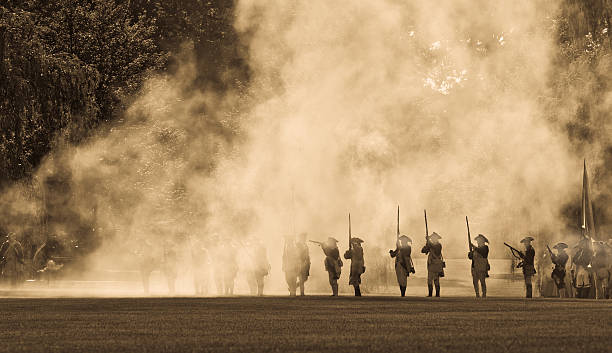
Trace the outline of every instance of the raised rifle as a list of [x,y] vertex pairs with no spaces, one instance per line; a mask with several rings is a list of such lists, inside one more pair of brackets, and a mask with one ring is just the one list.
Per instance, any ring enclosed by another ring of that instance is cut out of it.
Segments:
[[396,240],[396,244],[398,244],[400,235],[400,207],[398,204],[397,213],[397,223]]
[[428,226],[427,217],[426,208],[424,211],[425,228],[426,232],[425,235],[426,245],[427,245],[429,241]]
[[352,248],[352,242],[351,225],[351,221],[350,212],[348,215],[348,219],[349,225],[348,232],[349,250],[353,249]]
[[551,260],[554,264],[555,263],[554,258],[555,260],[555,256],[549,246],[550,245],[546,245],[546,247],[550,255]]
[[324,244],[324,242],[321,242],[312,240],[308,240],[309,242],[314,243],[320,246],[323,246]]
[[511,251],[513,256],[517,259],[520,260],[516,267],[519,268],[523,267],[524,265],[524,259],[525,255],[519,250],[504,242],[504,245],[508,247]]
[[468,240],[469,253],[473,251],[473,245],[471,241],[471,237],[468,218],[466,215],[467,236]]

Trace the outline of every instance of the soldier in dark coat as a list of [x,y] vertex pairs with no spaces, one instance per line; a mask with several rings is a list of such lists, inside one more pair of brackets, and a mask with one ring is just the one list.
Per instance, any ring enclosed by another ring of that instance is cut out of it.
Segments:
[[396,250],[389,250],[390,257],[395,258],[395,271],[402,298],[405,295],[407,283],[407,279],[411,273],[415,274],[415,271],[411,257],[411,246],[412,240],[408,236],[403,235],[398,238]]
[[525,282],[526,290],[526,298],[532,298],[533,293],[533,288],[532,281],[533,277],[536,273],[534,259],[535,261],[535,251],[532,245],[533,237],[527,236],[520,241],[525,246],[525,252],[523,257],[522,255],[523,265],[523,274]]
[[340,257],[339,252],[338,245],[337,247],[338,240],[330,236],[327,241],[320,244],[324,253],[326,257],[324,262],[325,266],[325,269],[328,273],[329,281],[332,291],[332,296],[338,296],[338,282],[337,282],[341,275],[341,270],[343,263]]
[[606,243],[599,241],[595,243],[595,251],[594,255],[592,259],[592,269],[594,273],[595,284],[596,288],[596,299],[606,299],[608,290],[608,285],[610,276],[609,267],[609,263],[608,252],[606,248]]
[[482,297],[486,298],[487,294],[486,279],[489,275],[488,272],[490,268],[488,260],[489,248],[487,244],[489,241],[484,235],[480,234],[474,239],[477,243],[468,254],[468,258],[472,260],[471,271],[476,298],[480,298],[479,283],[482,290]]
[[576,246],[573,258],[572,259],[575,275],[574,285],[575,285],[577,293],[577,298],[588,298],[590,290],[592,285],[591,280],[591,275],[589,271],[589,265],[591,265],[593,254],[591,247],[591,240],[587,237],[583,237]]
[[346,259],[350,259],[351,261],[349,284],[354,286],[355,296],[361,296],[360,286],[361,282],[361,275],[365,272],[364,255],[363,249],[361,245],[363,242],[363,240],[359,238],[355,237],[351,239],[351,247],[345,252],[344,257]]
[[557,252],[557,254],[552,254],[551,259],[554,265],[554,268],[552,272],[551,276],[558,290],[559,297],[564,298],[568,297],[568,295],[565,281],[566,273],[566,265],[569,259],[569,255],[565,251],[568,247],[566,243],[560,242],[553,247]]
[[296,251],[296,255],[299,263],[298,280],[300,291],[300,295],[303,296],[305,295],[305,283],[308,279],[311,264],[308,247],[306,243],[307,239],[307,234],[302,232],[299,236],[298,240],[295,244]]
[[428,297],[432,297],[433,287],[435,284],[436,293],[436,297],[440,297],[440,283],[439,278],[443,276],[444,262],[442,254],[442,244],[438,241],[442,238],[435,232],[428,236],[426,243],[422,249],[421,252],[428,255],[427,262],[428,275],[427,279],[428,291]]

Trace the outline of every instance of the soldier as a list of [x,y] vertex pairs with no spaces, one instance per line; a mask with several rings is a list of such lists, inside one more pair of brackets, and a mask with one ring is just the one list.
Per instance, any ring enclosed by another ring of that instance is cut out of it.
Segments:
[[486,298],[487,295],[486,278],[489,277],[488,272],[490,268],[488,260],[489,248],[487,244],[489,241],[484,235],[480,234],[474,239],[477,243],[477,245],[472,247],[472,251],[468,252],[468,258],[472,260],[471,271],[476,298],[480,298],[479,283],[482,290],[482,297]]
[[298,280],[300,291],[300,295],[303,296],[305,295],[305,282],[308,280],[311,263],[310,260],[309,251],[308,247],[306,243],[307,237],[307,233],[301,233],[298,240],[295,244],[299,265]]
[[607,295],[609,278],[610,277],[609,266],[609,260],[607,250],[604,242],[600,241],[595,243],[595,253],[592,259],[592,269],[594,273],[596,290],[596,299],[606,299]]
[[575,279],[574,281],[577,293],[577,298],[588,298],[590,289],[592,284],[590,278],[590,274],[588,269],[592,259],[593,255],[589,238],[583,236],[582,238],[576,246],[572,261],[575,268]]
[[238,266],[236,256],[235,257],[236,251],[234,244],[225,244],[225,242],[222,246],[221,255],[221,261],[223,268],[223,286],[225,295],[233,295],[234,293],[235,279],[237,275],[238,270]]
[[135,252],[137,257],[141,278],[143,285],[144,294],[148,296],[150,289],[150,275],[155,268],[159,261],[156,257],[154,253],[154,249],[150,239],[146,239],[140,242],[138,250]]
[[408,236],[403,235],[398,238],[396,250],[389,250],[390,257],[395,258],[395,271],[402,298],[406,296],[405,295],[407,284],[407,279],[411,273],[415,274],[415,271],[411,257],[411,246],[412,240]]
[[294,240],[292,236],[288,235],[284,235],[285,242],[283,250],[282,265],[282,269],[285,274],[286,283],[287,283],[290,296],[295,296],[299,273],[300,272],[299,259],[298,249]]
[[558,290],[559,297],[564,298],[568,297],[567,289],[565,283],[566,269],[566,265],[569,259],[569,255],[565,251],[568,247],[565,243],[561,242],[552,247],[557,251],[557,255],[553,254],[552,253],[551,260],[555,266],[552,272],[551,276],[555,283]]
[[535,251],[532,245],[533,237],[527,236],[520,241],[525,246],[525,252],[522,256],[523,264],[522,269],[525,282],[526,290],[526,298],[532,298],[533,286],[532,281],[533,277],[536,273],[534,260],[535,258]]
[[3,279],[8,281],[12,288],[16,288],[22,277],[23,272],[22,267],[24,264],[24,259],[23,250],[20,242],[16,240],[14,233],[9,233],[5,242],[0,247],[0,266]]
[[271,268],[270,264],[268,260],[266,250],[264,246],[260,243],[256,243],[253,247],[255,247],[251,256],[251,267],[249,273],[249,284],[251,295],[263,296],[264,278],[268,275]]
[[352,246],[345,252],[344,257],[346,260],[351,259],[350,276],[349,281],[349,285],[353,285],[354,287],[355,296],[361,296],[360,286],[361,282],[361,276],[365,271],[364,260],[364,256],[363,249],[361,245],[364,241],[361,239],[354,236],[351,240]]
[[198,240],[193,244],[191,253],[192,257],[192,262],[194,281],[195,295],[206,295],[208,291],[209,273],[210,262],[210,258],[208,250],[200,240]]
[[164,240],[162,263],[162,271],[167,280],[169,293],[171,295],[175,294],[175,286],[177,274],[177,253],[175,248],[175,244],[171,241],[167,239]]
[[341,275],[341,268],[343,265],[341,258],[340,260],[339,250],[337,246],[338,240],[330,236],[327,241],[319,244],[321,246],[324,253],[326,257],[324,262],[325,266],[325,270],[328,272],[329,280],[330,285],[332,290],[332,296],[337,297],[338,295],[338,282],[337,282]]
[[444,276],[444,262],[442,254],[442,244],[438,241],[442,238],[435,232],[428,236],[425,245],[422,249],[421,252],[428,255],[427,262],[428,275],[427,279],[428,291],[428,297],[432,297],[433,287],[435,284],[436,293],[436,297],[440,297],[440,283],[439,278]]

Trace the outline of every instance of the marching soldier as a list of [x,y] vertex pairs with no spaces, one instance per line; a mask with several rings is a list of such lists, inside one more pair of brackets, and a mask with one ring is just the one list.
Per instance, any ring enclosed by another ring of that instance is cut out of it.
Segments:
[[363,240],[359,238],[353,237],[351,240],[352,246],[345,252],[344,257],[346,259],[351,259],[350,275],[349,284],[354,286],[355,296],[361,296],[360,286],[361,282],[361,274],[365,273],[364,258],[363,249],[361,245],[363,242]]
[[330,236],[326,242],[319,243],[326,257],[324,262],[326,271],[328,272],[329,280],[330,285],[332,290],[332,296],[338,296],[338,284],[337,282],[340,277],[341,273],[341,268],[343,265],[341,258],[340,260],[339,250],[337,246],[338,240]]
[[154,269],[158,266],[159,262],[159,252],[157,252],[158,257],[155,254],[155,249],[151,241],[147,237],[144,240],[140,242],[138,248],[135,252],[138,261],[143,287],[144,294],[148,296],[150,289],[150,276]]
[[250,289],[252,295],[263,296],[264,281],[265,277],[269,274],[271,267],[267,257],[266,248],[261,244],[255,244],[253,254],[251,257],[251,264],[249,284]]
[[436,297],[440,297],[440,283],[439,278],[444,276],[444,263],[442,253],[442,244],[438,241],[442,238],[435,232],[428,237],[425,245],[422,249],[421,252],[428,255],[427,262],[428,275],[427,279],[428,291],[428,297],[432,297],[433,287],[435,284],[436,293]]
[[296,296],[296,291],[297,283],[300,270],[298,250],[295,242],[292,236],[287,235],[283,238],[285,239],[285,243],[283,251],[282,264],[282,269],[285,274],[286,283],[287,283],[290,296]]
[[482,290],[482,297],[486,298],[487,295],[486,278],[489,277],[488,272],[490,268],[488,260],[489,248],[487,244],[489,241],[484,235],[480,234],[474,239],[477,243],[468,254],[468,258],[472,260],[471,271],[476,298],[480,298],[479,283]]
[[533,237],[527,236],[520,241],[525,246],[525,253],[521,255],[523,262],[523,274],[525,282],[526,290],[526,298],[532,298],[533,286],[532,281],[533,277],[536,273],[535,266],[535,251],[532,245]]
[[596,295],[596,299],[606,299],[607,295],[609,279],[610,275],[609,268],[609,260],[607,250],[604,242],[599,241],[595,243],[595,253],[592,259],[592,269],[595,275]]
[[569,259],[569,255],[564,250],[568,248],[567,244],[561,242],[552,247],[557,251],[557,254],[551,254],[551,260],[555,266],[552,272],[551,276],[557,286],[559,297],[564,298],[568,297],[567,289],[565,284],[566,270],[566,265]]
[[301,233],[298,240],[295,244],[297,256],[299,263],[298,280],[300,291],[300,295],[303,296],[305,295],[305,283],[308,279],[311,264],[308,247],[306,243],[307,237],[307,233]]
[[405,295],[407,284],[407,279],[411,273],[415,274],[415,271],[411,257],[411,246],[412,240],[408,237],[403,235],[398,238],[397,246],[395,250],[389,250],[390,257],[395,258],[395,271],[402,298],[406,296]]
[[587,237],[583,237],[576,246],[574,255],[572,261],[575,267],[575,279],[574,281],[577,293],[577,298],[588,298],[590,289],[592,285],[588,268],[591,263],[593,252],[591,248],[590,239]]

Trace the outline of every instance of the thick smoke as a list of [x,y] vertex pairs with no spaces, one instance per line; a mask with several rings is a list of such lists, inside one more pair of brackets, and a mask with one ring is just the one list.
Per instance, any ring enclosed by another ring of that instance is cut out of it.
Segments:
[[[464,216],[469,215],[473,234],[485,233],[492,242],[492,257],[503,257],[502,241],[517,241],[522,234],[556,233],[555,238],[564,239],[560,206],[579,198],[581,161],[575,157],[565,133],[545,112],[556,42],[552,20],[558,11],[552,1],[484,1],[450,0],[441,2],[367,1],[315,1],[303,2],[247,0],[236,3],[236,26],[246,47],[252,76],[247,96],[240,88],[227,92],[192,90],[196,67],[191,57],[184,60],[177,75],[150,80],[121,123],[81,147],[61,149],[44,163],[36,178],[46,180],[49,175],[63,174],[72,196],[66,201],[82,224],[95,224],[89,229],[74,230],[66,216],[58,217],[62,234],[80,231],[93,253],[85,265],[89,271],[137,269],[134,250],[147,239],[160,245],[167,238],[181,245],[181,268],[190,269],[189,245],[196,241],[211,242],[212,235],[236,246],[257,238],[267,244],[276,289],[284,288],[280,274],[283,235],[307,232],[310,239],[339,238],[341,249],[346,247],[347,212],[352,214],[354,234],[366,240],[365,247],[394,247],[396,205],[402,205],[401,230],[412,237],[419,248],[424,242],[423,208],[428,210],[430,230],[442,234],[446,257],[465,257],[466,248]],[[39,200],[10,206],[34,216]]]

